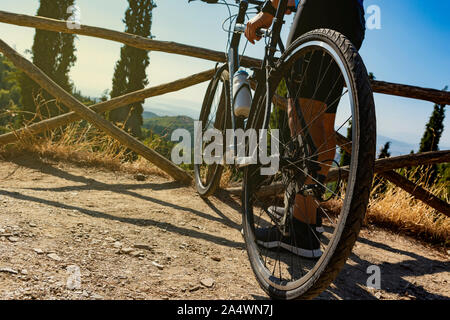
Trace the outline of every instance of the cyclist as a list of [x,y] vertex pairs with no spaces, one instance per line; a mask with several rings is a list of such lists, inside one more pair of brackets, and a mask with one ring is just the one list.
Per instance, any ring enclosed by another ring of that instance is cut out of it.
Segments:
[[[336,112],[343,87],[342,80],[332,91],[333,85],[337,80],[336,75],[340,75],[340,71],[335,64],[335,72],[329,72],[318,88],[312,85],[312,81],[301,82],[302,86],[299,91],[298,104],[305,120],[305,123],[310,124],[308,129],[314,144],[317,148],[318,162],[323,163],[328,160],[328,165],[321,165],[318,171],[318,180],[323,185],[329,169],[330,159],[335,159],[336,140],[334,132],[334,127]],[[315,29],[325,28],[335,30],[346,36],[359,51],[364,39],[365,27],[363,0],[289,0],[288,7],[296,6],[297,12],[287,41],[288,45],[304,34]],[[313,197],[296,194],[294,208],[283,207],[271,207],[270,210],[280,215],[284,214],[285,210],[293,210],[293,226],[296,239],[292,242],[291,234],[282,236],[277,227],[256,229],[256,235],[259,243],[268,248],[280,246],[301,256],[309,258],[316,258],[321,256],[320,244],[318,240],[323,229],[321,225],[320,209]],[[269,28],[272,24],[280,0],[271,0],[266,2],[262,11],[248,22],[245,32],[245,37],[253,44],[260,39],[255,32],[261,28]],[[301,128],[296,111],[295,102],[291,97],[288,101],[288,110],[289,126],[292,136],[300,132]],[[305,78],[317,76],[320,71],[320,60],[313,56],[308,66]],[[318,182],[308,178],[304,183],[309,184]],[[301,66],[295,66],[294,69],[301,70]],[[290,13],[289,9],[286,14]]]

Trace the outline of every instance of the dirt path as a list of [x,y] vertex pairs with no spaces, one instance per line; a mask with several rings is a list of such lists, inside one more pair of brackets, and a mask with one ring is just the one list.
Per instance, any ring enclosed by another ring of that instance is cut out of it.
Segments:
[[[147,177],[146,181],[139,182],[132,175],[45,161],[20,158],[12,162],[0,162],[0,299],[231,299],[265,299],[266,295],[259,288],[250,268],[240,231],[239,201],[223,194],[206,201],[201,199],[192,188],[180,188],[177,184],[155,176]],[[318,299],[450,299],[450,270],[449,255],[412,240],[382,230],[365,228],[347,265],[338,278]],[[381,290],[370,290],[366,287],[367,267],[374,264],[381,269]],[[81,286],[77,281],[80,272]]]

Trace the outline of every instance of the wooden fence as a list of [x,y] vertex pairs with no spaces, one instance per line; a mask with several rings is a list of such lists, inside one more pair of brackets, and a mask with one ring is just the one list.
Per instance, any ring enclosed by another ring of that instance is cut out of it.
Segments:
[[[191,175],[139,141],[103,118],[100,114],[136,102],[152,97],[183,89],[210,80],[214,73],[214,69],[209,70],[165,84],[137,91],[96,104],[90,107],[86,107],[72,95],[65,91],[34,65],[0,39],[0,50],[17,68],[21,70],[55,98],[69,108],[72,112],[42,121],[13,132],[0,135],[0,146],[18,141],[22,135],[33,135],[62,126],[74,121],[82,119],[87,121],[139,154],[167,173],[176,180],[187,184],[193,180]],[[69,29],[65,21],[0,11],[0,22],[4,23],[50,31],[75,34],[105,39],[122,43],[135,48],[152,51],[158,51],[220,62],[225,62],[226,58],[225,53],[173,42],[159,41],[125,33],[97,27],[81,25],[79,29]],[[375,162],[375,172],[411,194],[418,199],[450,217],[450,205],[392,170],[404,167],[450,162],[450,150],[444,151],[415,154],[379,160]],[[371,84],[374,92],[423,100],[443,105],[450,104],[450,92],[373,80]],[[244,56],[241,59],[241,64],[246,67],[257,67],[261,65],[261,60]],[[344,136],[336,133],[338,144],[349,152],[351,147]],[[281,186],[277,185],[271,185],[260,192],[267,194],[272,194],[282,191]],[[240,193],[241,188],[229,188],[230,193]],[[332,180],[335,173],[331,170],[328,179]],[[278,98],[278,103],[285,104],[282,98]]]

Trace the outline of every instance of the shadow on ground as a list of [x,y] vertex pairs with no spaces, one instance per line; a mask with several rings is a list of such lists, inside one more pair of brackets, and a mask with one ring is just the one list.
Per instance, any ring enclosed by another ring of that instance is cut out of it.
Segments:
[[[406,280],[405,277],[418,277],[447,271],[450,271],[450,262],[435,260],[430,259],[409,251],[395,249],[385,244],[360,237],[357,241],[375,248],[391,252],[409,257],[409,259],[393,264],[384,262],[378,265],[381,272],[381,290],[385,292],[420,300],[450,300],[450,297],[437,294],[428,291],[422,286],[410,281]],[[367,281],[371,273],[367,273],[367,268],[374,264],[353,253],[352,253],[349,259],[357,264],[354,265],[346,264],[334,283],[335,288],[330,288],[321,294],[318,299],[336,299],[336,297],[344,299],[357,299],[372,300],[380,298],[380,296],[375,296],[375,291],[367,291]]]
[[[184,187],[176,182],[123,184],[105,183],[93,179],[69,173],[50,164],[24,158],[12,160],[19,167],[24,167],[79,184],[71,186],[42,188],[28,188],[23,190],[59,192],[103,190],[129,196],[163,206],[192,214],[207,220],[219,222],[228,227],[239,230],[241,225],[228,217],[210,199],[202,199],[209,208],[210,214],[186,206],[140,194],[136,190],[169,190]],[[449,297],[429,292],[421,285],[405,280],[406,277],[418,277],[443,272],[450,271],[450,263],[427,258],[411,251],[399,250],[382,243],[360,237],[358,241],[369,246],[375,250],[384,250],[409,257],[409,259],[396,263],[383,263],[378,265],[381,271],[381,290],[387,293],[419,299],[450,299]],[[60,202],[0,189],[0,195],[25,201],[30,201],[57,208],[75,210],[82,214],[97,218],[110,219],[124,223],[142,226],[154,226],[175,234],[206,240],[222,246],[245,249],[243,242],[230,240],[225,238],[177,226],[173,223],[156,221],[148,218],[138,219],[123,217]],[[343,269],[333,285],[320,295],[317,299],[378,299],[377,291],[367,290],[367,280],[369,276],[366,269],[373,263],[354,253],[348,258],[355,264],[347,264]],[[226,192],[220,191],[215,199],[232,209],[240,213],[240,203]],[[8,179],[16,171],[1,179]],[[266,299],[261,296],[254,296],[255,299]]]

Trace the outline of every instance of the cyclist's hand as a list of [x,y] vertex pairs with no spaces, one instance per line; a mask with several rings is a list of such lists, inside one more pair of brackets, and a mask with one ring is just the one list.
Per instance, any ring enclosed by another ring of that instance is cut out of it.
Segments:
[[248,22],[246,27],[245,34],[246,38],[253,44],[255,44],[255,40],[259,40],[262,38],[259,36],[257,36],[256,32],[258,29],[265,28],[269,28],[271,25],[274,18],[273,16],[267,13],[260,12]]
[[[260,13],[250,20],[247,24],[246,30],[245,31],[245,35],[249,41],[253,44],[255,44],[255,40],[259,40],[262,38],[256,35],[256,30],[263,28],[269,28],[272,24],[274,17],[267,13],[260,12]],[[295,8],[295,4],[296,4],[295,0],[288,0],[288,8]],[[278,6],[278,0],[272,2],[273,6],[276,7]],[[291,14],[291,10],[287,9],[286,14]]]

